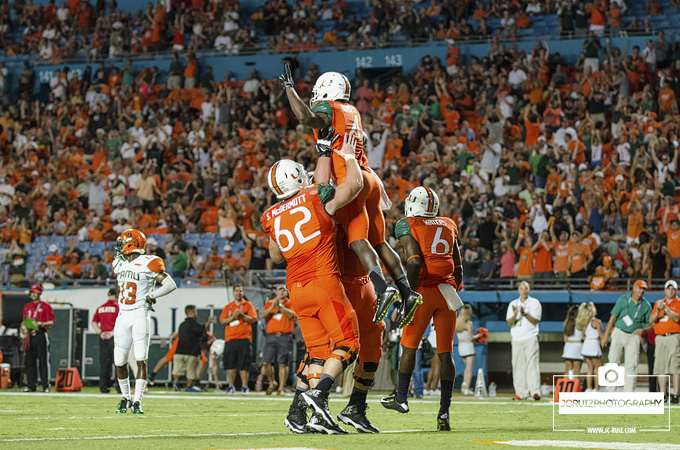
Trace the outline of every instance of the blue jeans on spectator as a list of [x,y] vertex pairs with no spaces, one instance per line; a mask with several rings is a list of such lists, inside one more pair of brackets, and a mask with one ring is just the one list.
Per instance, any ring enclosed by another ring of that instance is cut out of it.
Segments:
[[534,181],[535,187],[538,188],[545,188],[546,183],[548,178],[540,176],[536,175]]
[[177,287],[180,287],[181,283],[181,278],[185,277],[185,271],[173,271],[172,273],[172,277],[175,282]]
[[413,379],[414,393],[417,398],[422,398],[424,391],[424,383],[422,361],[422,351],[419,347],[416,352],[416,358],[415,367],[412,378]]
[[671,275],[674,279],[680,277],[680,257],[678,258],[672,258],[671,261],[672,271]]

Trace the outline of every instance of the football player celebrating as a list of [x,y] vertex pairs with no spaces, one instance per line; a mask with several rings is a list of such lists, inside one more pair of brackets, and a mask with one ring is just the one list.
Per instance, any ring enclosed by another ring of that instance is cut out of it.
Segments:
[[[333,215],[357,196],[363,187],[363,180],[354,155],[355,140],[353,136],[345,140],[341,153],[347,162],[346,181],[335,188],[328,184],[313,184],[303,166],[291,160],[280,160],[272,166],[267,176],[269,186],[280,201],[265,212],[261,219],[264,230],[270,235],[269,247],[271,259],[277,263],[288,261],[286,283],[292,306],[296,314],[309,356],[309,379],[314,380],[316,387],[310,390],[296,389],[294,406],[301,400],[314,411],[310,421],[303,427],[298,424],[292,430],[298,433],[307,431],[329,434],[347,434],[335,421],[328,408],[328,394],[335,380],[357,356],[359,350],[357,318],[341,284],[336,251],[336,226]],[[332,351],[328,355],[328,348],[332,341]]]
[[405,217],[395,225],[395,234],[404,248],[408,258],[407,263],[408,278],[424,296],[423,305],[416,311],[413,323],[404,328],[401,340],[402,352],[398,375],[398,389],[396,394],[381,399],[381,404],[385,407],[405,414],[409,411],[407,395],[411,377],[414,369],[416,353],[428,325],[433,318],[437,338],[437,350],[441,365],[441,391],[440,408],[437,419],[437,431],[450,431],[449,414],[455,371],[452,356],[452,345],[455,331],[456,317],[455,309],[461,306],[455,290],[462,283],[462,271],[461,258],[457,240],[457,228],[455,222],[449,218],[437,217],[439,206],[439,199],[434,191],[426,187],[416,187],[405,200]]
[[[317,136],[317,150],[319,158],[313,177],[317,183],[328,183],[332,176],[339,186],[345,181],[348,170],[346,160],[338,151],[349,136],[353,136],[357,143],[354,152],[355,160],[359,164],[364,187],[356,199],[336,213],[336,218],[347,235],[350,247],[355,251],[374,286],[378,300],[373,321],[377,324],[384,319],[392,303],[401,295],[402,301],[402,315],[399,326],[403,327],[411,321],[416,309],[422,302],[422,296],[411,289],[398,255],[385,241],[385,221],[381,206],[381,182],[368,166],[368,161],[363,149],[363,132],[360,115],[354,106],[348,103],[351,89],[348,79],[342,74],[335,72],[326,72],[319,77],[312,90],[311,109],[300,99],[295,89],[290,67],[286,63],[284,74],[280,77],[293,111],[301,123],[314,129]],[[380,266],[381,259],[398,288],[398,291],[387,284]],[[338,134],[331,133],[327,136],[320,135],[317,130],[332,127]]]
[[[146,237],[141,231],[130,229],[121,234],[114,249],[113,271],[116,276],[120,313],[114,329],[115,346],[114,351],[114,362],[117,368],[117,376],[123,397],[116,413],[126,413],[131,407],[133,414],[142,414],[141,401],[146,384],[148,351],[150,339],[150,311],[157,298],[167,295],[176,289],[175,281],[166,273],[163,260],[157,256],[145,255]],[[128,356],[133,345],[137,366],[134,400],[131,399],[128,368]],[[154,289],[155,283],[159,283],[159,287]]]

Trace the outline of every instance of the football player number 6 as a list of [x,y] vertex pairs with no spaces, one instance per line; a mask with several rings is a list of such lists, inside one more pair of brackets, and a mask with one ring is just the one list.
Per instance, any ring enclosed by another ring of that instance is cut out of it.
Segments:
[[137,287],[134,282],[129,282],[121,286],[120,293],[121,297],[120,298],[120,302],[129,305],[134,304],[136,300],[136,295]]
[[[431,247],[431,253],[439,255],[445,255],[450,253],[450,245],[446,240],[441,238],[443,227],[437,227],[435,235]],[[443,251],[441,252],[437,251],[439,247],[440,249],[440,245],[443,245]]]
[[[318,230],[308,236],[304,236],[301,229],[303,225],[311,220],[312,215],[307,207],[302,206],[288,210],[288,214],[291,216],[298,214],[302,214],[302,217],[296,221],[292,233],[289,229],[281,228],[281,216],[277,217],[274,222],[274,227],[276,240],[282,252],[290,251],[296,243],[302,244],[320,235],[320,231]],[[286,245],[282,245],[282,237],[285,238]]]

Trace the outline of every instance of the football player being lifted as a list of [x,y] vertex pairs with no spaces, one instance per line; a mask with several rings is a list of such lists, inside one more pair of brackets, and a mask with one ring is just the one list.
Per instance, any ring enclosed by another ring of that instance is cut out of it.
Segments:
[[[311,109],[298,96],[289,66],[285,64],[285,72],[280,78],[294,113],[303,125],[313,128],[317,143],[318,160],[314,173],[314,182],[327,184],[333,177],[336,185],[342,185],[347,175],[347,163],[340,153],[343,143],[350,134],[356,139],[355,158],[361,169],[364,187],[358,196],[349,204],[337,212],[336,218],[346,233],[350,247],[356,253],[374,286],[378,300],[373,323],[378,323],[384,319],[392,303],[401,295],[402,305],[399,321],[400,328],[410,323],[417,308],[422,302],[422,296],[412,290],[398,255],[385,240],[385,220],[381,206],[381,200],[388,197],[383,192],[382,182],[369,167],[367,158],[363,150],[364,133],[359,112],[354,106],[349,104],[351,89],[348,79],[338,72],[326,72],[319,77],[312,90]],[[380,267],[381,260],[397,285],[397,289],[388,285]],[[319,129],[328,129],[327,133],[319,134]]]

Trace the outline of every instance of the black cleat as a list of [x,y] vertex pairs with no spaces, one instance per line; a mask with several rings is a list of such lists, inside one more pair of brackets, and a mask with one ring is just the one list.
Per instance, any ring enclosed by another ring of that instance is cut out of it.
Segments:
[[131,400],[125,397],[123,397],[119,404],[118,408],[116,412],[117,413],[121,413],[123,414],[127,412],[127,410],[131,408],[132,404]]
[[132,406],[132,413],[135,414],[144,414],[144,413],[141,407],[141,403],[138,401],[139,402],[134,402]]
[[438,415],[437,420],[437,431],[451,431],[451,429],[449,419],[449,415],[450,414],[446,413],[444,414]]
[[362,406],[348,405],[337,417],[337,419],[345,424],[352,426],[360,433],[379,433],[380,431],[378,428],[371,424],[366,415],[367,404]]
[[306,403],[299,398],[290,405],[288,414],[284,421],[285,425],[295,434],[302,434],[306,432],[305,427],[308,421],[306,410]]
[[402,301],[402,310],[399,316],[399,323],[398,327],[402,328],[411,323],[413,319],[415,313],[417,309],[423,302],[422,295],[412,290],[408,297]]
[[386,397],[381,398],[380,404],[387,409],[391,409],[401,413],[408,413],[409,409],[408,402],[401,403],[396,400],[396,394],[391,395]]
[[671,398],[670,403],[672,404],[676,404],[680,403],[679,396],[677,395],[673,395]]
[[313,412],[319,414],[323,419],[323,421],[329,424],[337,426],[329,410],[328,403],[328,394],[316,389],[311,389],[302,393],[301,396],[302,401],[312,408]]
[[305,431],[312,433],[318,433],[331,435],[340,434],[348,434],[348,432],[333,421],[331,422],[326,421],[322,415],[318,413],[314,413],[311,418],[309,422],[305,426]]
[[386,316],[390,307],[399,297],[399,293],[397,289],[389,285],[388,287],[378,298],[376,302],[375,311],[373,322],[376,324],[380,323]]

